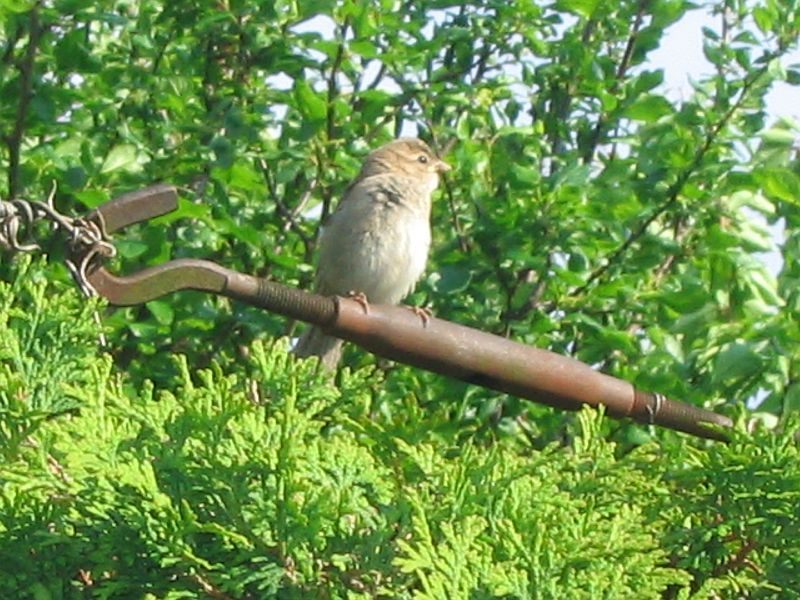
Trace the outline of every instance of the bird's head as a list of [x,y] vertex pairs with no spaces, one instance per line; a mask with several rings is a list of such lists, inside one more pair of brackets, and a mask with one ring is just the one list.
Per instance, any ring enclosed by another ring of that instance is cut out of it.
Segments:
[[418,179],[427,184],[432,192],[438,183],[440,174],[451,170],[450,165],[438,158],[427,144],[421,140],[414,138],[399,138],[372,151],[365,159],[361,171],[360,178],[387,173],[393,173]]

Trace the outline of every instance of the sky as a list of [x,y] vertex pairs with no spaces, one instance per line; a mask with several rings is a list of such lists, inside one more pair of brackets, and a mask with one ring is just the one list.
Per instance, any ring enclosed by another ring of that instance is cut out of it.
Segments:
[[[658,49],[650,53],[649,58],[652,67],[664,69],[665,77],[664,85],[670,98],[688,98],[691,93],[690,80],[714,73],[712,67],[705,59],[702,49],[702,27],[708,27],[719,31],[719,17],[714,17],[702,8],[689,12],[679,21],[669,28]],[[800,120],[800,89],[779,81],[767,96],[769,114],[776,119],[782,116],[787,116]],[[800,49],[795,49],[784,62],[785,65],[800,64]]]

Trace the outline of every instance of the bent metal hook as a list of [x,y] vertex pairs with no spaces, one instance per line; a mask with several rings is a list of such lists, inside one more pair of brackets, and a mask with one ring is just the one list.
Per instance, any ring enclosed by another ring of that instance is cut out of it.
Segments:
[[[126,276],[115,276],[104,267],[102,255],[86,269],[86,276],[92,287],[113,305],[140,304],[178,290],[189,289],[219,294],[274,312],[321,326],[330,334],[352,342],[377,355],[464,381],[563,409],[575,410],[584,404],[595,406],[604,405],[610,415],[663,426],[709,439],[726,440],[732,423],[728,417],[654,393],[639,390],[626,381],[602,373],[577,360],[434,317],[424,322],[410,310],[401,306],[371,305],[367,313],[357,301],[341,297],[325,297],[231,270],[209,261],[192,259],[173,260]],[[175,211],[178,205],[175,187],[157,184],[147,189],[127,194],[102,205],[87,216],[108,234],[135,223]]]

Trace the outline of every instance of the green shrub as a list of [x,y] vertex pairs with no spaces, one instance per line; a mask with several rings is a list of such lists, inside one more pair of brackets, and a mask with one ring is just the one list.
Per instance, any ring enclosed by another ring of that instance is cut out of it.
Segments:
[[253,343],[246,364],[193,371],[183,356],[174,359],[179,382],[168,390],[121,373],[99,347],[93,309],[76,291],[47,284],[40,267],[25,266],[13,284],[0,286],[0,338],[3,342],[0,425],[5,441],[0,473],[0,587],[7,597],[72,598],[288,597],[511,598],[789,597],[800,587],[800,461],[792,432],[741,434],[728,446],[675,435],[626,451],[605,440],[602,414],[587,409],[578,415],[569,443],[535,449],[522,431],[489,441],[483,436],[466,437],[441,426],[441,417],[411,396],[394,402],[383,390],[383,374],[371,368],[343,372],[337,387],[316,371],[314,361],[295,361],[283,340]]

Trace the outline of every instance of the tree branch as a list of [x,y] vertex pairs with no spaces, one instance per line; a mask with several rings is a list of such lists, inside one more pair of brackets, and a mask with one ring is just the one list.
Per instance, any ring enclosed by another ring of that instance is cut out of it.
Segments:
[[16,116],[12,131],[5,136],[6,143],[9,155],[8,180],[8,197],[13,198],[17,196],[20,190],[20,173],[21,145],[24,137],[25,125],[31,101],[33,97],[33,75],[38,44],[43,28],[40,21],[39,8],[35,7],[29,14],[29,25],[28,42],[24,56],[19,68],[20,75],[19,98]]
[[536,283],[531,294],[523,305],[516,309],[511,308],[511,302],[518,286],[534,273],[532,269],[524,269],[517,274],[517,283],[508,298],[506,311],[502,316],[506,337],[510,332],[510,327],[512,322],[521,320],[525,318],[533,311],[540,306],[542,298],[547,288],[548,282],[548,275],[552,265],[552,254],[548,253],[546,257],[545,266],[542,272],[538,273]]
[[334,102],[338,94],[338,87],[336,78],[341,66],[344,57],[345,45],[349,23],[349,16],[343,22],[340,29],[341,40],[338,46],[328,78],[327,83],[327,104],[326,127],[326,135],[329,142],[334,139],[335,131],[335,117]]
[[[625,50],[616,70],[615,77],[609,92],[612,95],[618,92],[622,81],[626,74],[631,62],[639,32],[642,26],[647,0],[643,0],[639,5],[632,29],[627,41]],[[602,113],[598,118],[590,139],[583,156],[582,159],[585,164],[590,162],[593,158],[607,121],[605,116]]]
[[748,555],[758,548],[759,545],[757,541],[751,539],[741,540],[741,545],[738,551],[724,563],[714,568],[712,572],[715,577],[719,577],[732,571],[737,570],[746,565],[752,568],[757,572],[761,571],[755,564],[748,560]]

